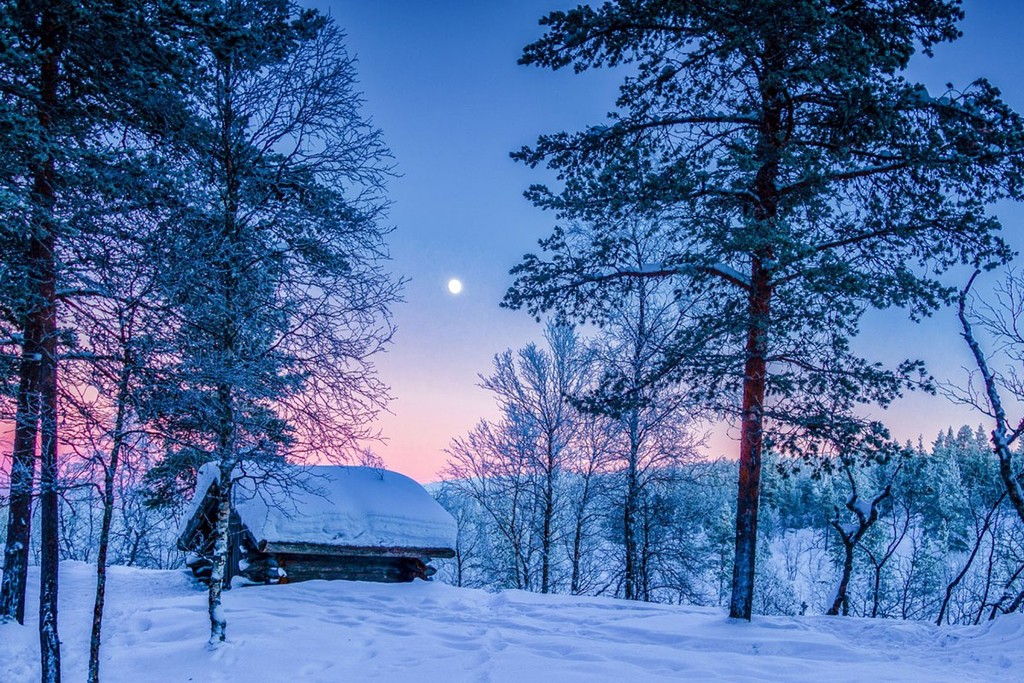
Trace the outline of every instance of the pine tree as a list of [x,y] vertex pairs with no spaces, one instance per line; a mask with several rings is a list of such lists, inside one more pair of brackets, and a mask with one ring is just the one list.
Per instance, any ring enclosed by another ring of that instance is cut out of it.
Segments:
[[166,4],[155,0],[126,0],[117,3],[57,0],[0,3],[0,23],[5,27],[0,75],[5,111],[16,113],[23,125],[5,137],[3,156],[14,161],[5,171],[5,188],[18,210],[4,216],[4,247],[11,247],[19,278],[5,293],[12,294],[14,316],[20,326],[16,425],[4,581],[0,591],[2,613],[22,621],[24,614],[24,580],[27,561],[30,517],[28,513],[33,484],[36,440],[40,449],[39,503],[41,527],[40,633],[43,679],[52,682],[60,679],[60,651],[57,631],[58,549],[58,354],[64,339],[59,320],[61,303],[75,294],[71,245],[88,241],[81,218],[110,208],[129,194],[138,170],[131,152],[112,141],[131,138],[135,134],[172,135],[176,97],[166,95],[174,89],[179,57],[160,22],[168,17]]
[[[1022,119],[1002,102],[997,89],[984,80],[934,96],[901,75],[913,53],[956,39],[962,13],[956,0],[882,0],[868,4],[813,0],[722,0],[714,3],[655,0],[618,0],[547,15],[545,36],[526,47],[520,63],[555,68],[629,67],[608,125],[545,136],[513,156],[532,166],[546,165],[558,173],[560,188],[532,187],[527,195],[568,224],[589,223],[596,229],[583,239],[561,226],[541,244],[545,256],[529,255],[513,271],[517,278],[504,303],[535,312],[554,309],[582,318],[601,318],[603,300],[617,296],[616,282],[639,278],[670,279],[681,300],[700,302],[664,357],[664,373],[701,390],[705,403],[741,424],[735,558],[730,615],[751,618],[761,460],[766,444],[784,449],[812,442],[820,425],[833,424],[832,411],[849,416],[863,402],[887,403],[920,377],[917,362],[884,369],[854,354],[849,345],[865,309],[901,306],[917,318],[950,301],[956,293],[936,278],[952,264],[1004,261],[1011,252],[996,234],[999,222],[985,211],[990,201],[1021,196]],[[608,227],[638,212],[659,222],[667,249],[640,269],[624,258]],[[874,429],[851,418],[844,429]]]

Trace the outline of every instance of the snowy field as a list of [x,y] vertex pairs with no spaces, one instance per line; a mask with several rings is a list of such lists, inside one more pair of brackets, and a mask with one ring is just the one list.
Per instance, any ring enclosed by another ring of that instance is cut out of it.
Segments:
[[[214,652],[206,649],[205,595],[185,573],[111,568],[101,675],[107,682],[412,681],[533,682],[538,681],[928,681],[1018,681],[1024,668],[1024,615],[1013,615],[979,627],[935,627],[929,624],[821,617],[756,619],[752,624],[730,622],[719,610],[631,603],[612,599],[544,596],[516,591],[493,593],[422,582],[397,585],[318,581],[292,585],[240,588],[225,595],[229,643]],[[60,620],[65,681],[85,680],[89,622],[93,593],[93,567],[79,563],[62,564]],[[0,625],[0,682],[38,681],[38,641],[34,622],[27,627]]]

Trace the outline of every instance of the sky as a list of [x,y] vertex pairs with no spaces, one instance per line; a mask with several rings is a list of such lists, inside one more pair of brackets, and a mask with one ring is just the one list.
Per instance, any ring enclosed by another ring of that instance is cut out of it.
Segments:
[[[541,328],[524,312],[501,309],[498,305],[512,278],[507,273],[553,226],[553,217],[531,206],[521,193],[530,184],[547,180],[547,173],[512,162],[508,153],[534,141],[539,134],[600,124],[616,98],[620,74],[606,70],[578,75],[516,65],[522,47],[542,34],[537,22],[547,12],[576,4],[547,0],[339,0],[308,3],[329,13],[347,33],[349,49],[357,58],[365,111],[383,131],[399,175],[390,183],[393,271],[410,279],[394,315],[398,330],[392,349],[378,359],[379,373],[396,398],[378,424],[386,441],[372,446],[389,467],[424,482],[436,480],[445,462],[444,448],[480,420],[497,416],[491,396],[478,386],[480,373],[488,373],[494,354],[541,339]],[[1002,89],[1007,102],[1024,112],[1024,55],[1019,27],[1024,26],[1024,4],[1002,0],[966,0],[962,40],[938,47],[934,59],[915,58],[909,76],[940,92],[946,82],[962,85],[984,75]],[[959,378],[969,359],[958,336],[954,312],[945,310],[921,325],[914,325],[900,312],[873,313],[866,319],[858,346],[869,357],[891,362],[911,355],[923,358],[938,378]],[[979,417],[943,398],[915,395],[874,416],[886,421],[898,438],[930,441],[941,427],[980,423]],[[1012,245],[1024,249],[1024,210],[1012,206],[997,207]],[[708,455],[736,455],[730,431],[718,428],[708,444]],[[448,279],[460,278],[465,288],[457,297],[447,293]]]

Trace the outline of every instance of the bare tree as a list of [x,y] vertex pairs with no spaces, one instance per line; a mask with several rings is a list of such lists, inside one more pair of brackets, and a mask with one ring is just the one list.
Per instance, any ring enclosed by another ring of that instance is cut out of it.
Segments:
[[890,503],[887,514],[887,532],[885,545],[877,549],[869,544],[864,547],[864,551],[868,558],[872,568],[871,607],[870,617],[874,618],[879,616],[881,597],[883,573],[886,567],[906,537],[912,526],[912,511],[910,505],[903,501],[894,501],[890,495]]
[[[584,408],[607,416],[617,422],[619,439],[613,454],[623,480],[614,506],[622,510],[623,586],[625,599],[648,599],[649,592],[641,587],[649,583],[645,568],[650,566],[641,547],[642,530],[651,523],[642,512],[650,509],[648,498],[652,483],[681,464],[694,459],[702,438],[693,428],[697,410],[685,391],[664,379],[663,356],[681,326],[680,302],[668,289],[665,282],[640,280],[624,282],[620,298],[608,304],[607,320],[595,344],[595,361],[599,378],[586,395],[577,398]],[[665,246],[648,222],[641,220],[624,221],[620,240],[631,254],[634,267],[640,270]]]
[[448,460],[444,474],[447,486],[475,504],[484,512],[499,536],[498,547],[490,549],[485,561],[500,563],[489,572],[491,584],[532,590],[534,585],[534,550],[532,521],[537,506],[533,450],[536,438],[531,426],[522,422],[514,412],[495,424],[482,421],[465,437],[456,438],[447,450]]
[[165,227],[153,213],[139,211],[126,216],[102,216],[102,225],[94,226],[94,238],[78,249],[78,260],[82,265],[75,274],[88,294],[68,303],[68,320],[77,332],[80,347],[65,362],[69,384],[64,393],[76,437],[70,445],[100,473],[98,486],[102,513],[98,536],[89,540],[95,543],[97,577],[90,643],[88,681],[99,682],[99,659],[109,551],[121,470],[135,444],[146,437],[140,406],[155,377],[156,357],[165,350],[170,317],[159,295],[157,261],[152,255]]
[[891,496],[892,481],[897,477],[902,466],[902,462],[898,463],[888,478],[883,489],[873,497],[865,499],[860,496],[853,463],[849,459],[843,458],[841,470],[851,488],[844,507],[854,515],[854,522],[843,522],[838,507],[835,508],[835,516],[829,523],[838,533],[844,552],[841,575],[833,602],[827,611],[828,615],[838,615],[841,611],[844,616],[849,615],[849,600],[848,589],[853,570],[855,550],[860,542],[878,519],[880,505]]
[[[1010,502],[1020,519],[1024,522],[1024,469],[1012,449],[1024,432],[1024,418],[1014,421],[1007,416],[1006,401],[1017,403],[1024,401],[1024,378],[1019,375],[1017,370],[1024,362],[1024,282],[1018,272],[1010,270],[1001,286],[996,289],[993,303],[987,304],[970,298],[970,291],[981,271],[976,271],[960,294],[958,312],[963,337],[974,359],[981,385],[977,388],[970,384],[961,390],[947,386],[948,393],[957,400],[971,405],[991,420],[991,446],[998,463],[999,474]],[[991,337],[995,353],[986,353],[975,331],[976,325]],[[996,358],[1006,362],[1006,370],[999,370],[992,366]]]
[[601,504],[607,499],[608,483],[605,476],[612,461],[616,437],[617,425],[606,417],[592,414],[583,414],[576,417],[579,422],[566,459],[565,495],[569,509],[571,532],[565,540],[568,550],[570,569],[570,582],[569,589],[572,594],[590,593],[607,572],[607,566],[600,561],[591,545],[591,539],[597,534],[599,522],[605,515]]
[[556,514],[558,507],[558,481],[566,464],[567,452],[578,428],[577,411],[569,402],[569,397],[580,395],[590,379],[589,352],[585,350],[574,330],[567,326],[551,322],[544,335],[550,351],[543,350],[533,343],[515,353],[507,351],[494,357],[494,374],[482,378],[482,386],[491,391],[504,415],[516,415],[536,437],[531,456],[540,505],[540,523],[539,536],[541,561],[540,592],[546,593],[552,590],[553,551],[557,533]]

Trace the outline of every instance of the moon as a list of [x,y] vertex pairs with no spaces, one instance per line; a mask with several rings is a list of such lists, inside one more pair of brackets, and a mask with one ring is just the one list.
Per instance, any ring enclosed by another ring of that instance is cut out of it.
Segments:
[[463,288],[463,284],[458,278],[453,278],[448,281],[447,286],[449,292],[453,295],[457,295],[461,292]]

